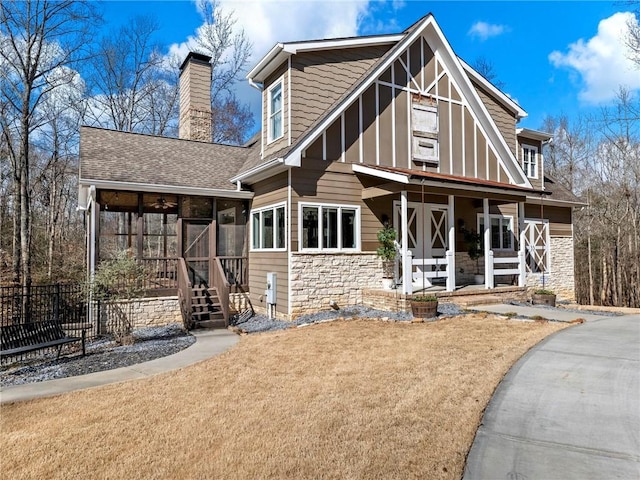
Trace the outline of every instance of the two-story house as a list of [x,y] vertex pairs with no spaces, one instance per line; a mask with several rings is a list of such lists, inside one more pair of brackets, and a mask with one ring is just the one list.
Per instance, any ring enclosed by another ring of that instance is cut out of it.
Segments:
[[[187,316],[195,287],[207,288],[228,319],[226,300],[249,302],[254,308],[288,318],[327,307],[329,303],[382,305],[392,294],[398,306],[415,291],[431,291],[448,295],[469,291],[476,281],[482,284],[475,289],[510,292],[544,284],[566,299],[574,296],[572,208],[581,202],[545,174],[542,147],[551,137],[546,133],[517,127],[526,112],[456,55],[431,14],[399,34],[321,40],[277,44],[247,75],[248,82],[262,93],[261,132],[243,147],[211,144],[210,72],[209,57],[191,53],[181,67],[180,140],[84,127],[81,131],[80,197],[88,216],[88,262],[90,271],[115,249],[128,248],[151,268],[150,284],[172,294],[177,289]],[[377,232],[387,224],[396,228],[398,251],[393,294],[381,292],[382,264],[376,254]],[[480,232],[482,257],[476,262],[469,257],[464,232]]]

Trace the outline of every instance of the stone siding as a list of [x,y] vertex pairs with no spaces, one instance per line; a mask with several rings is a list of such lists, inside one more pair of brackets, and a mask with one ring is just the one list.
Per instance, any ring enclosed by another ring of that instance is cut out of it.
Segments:
[[101,305],[100,316],[99,334],[110,333],[121,328],[122,323],[126,321],[130,313],[131,329],[134,330],[147,327],[157,326],[161,326],[173,323],[182,323],[182,318],[177,295],[176,296],[160,297],[144,298],[126,301],[114,302],[106,302]]
[[382,263],[375,253],[348,253],[316,254],[296,253],[291,256],[291,317],[294,318],[303,314],[315,312],[329,308],[329,303],[334,300],[340,306],[362,304],[362,289],[381,288],[382,282]]
[[[575,300],[574,263],[574,245],[572,237],[550,237],[550,272],[544,276],[544,287],[555,292],[559,299],[573,301]],[[534,289],[539,289],[543,287],[543,279],[541,274],[527,274],[527,287]]]

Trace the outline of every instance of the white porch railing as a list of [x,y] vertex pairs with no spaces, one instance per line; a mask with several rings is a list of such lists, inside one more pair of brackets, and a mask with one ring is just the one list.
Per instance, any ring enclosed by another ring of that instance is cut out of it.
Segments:
[[[526,267],[524,259],[524,254],[522,251],[518,251],[516,257],[498,257],[494,256],[494,252],[490,249],[489,254],[488,268],[489,266],[489,275],[487,279],[487,288],[494,288],[495,284],[495,276],[508,275],[518,275],[518,286],[523,287],[525,283]],[[518,267],[513,267],[514,263]]]
[[411,250],[408,250],[406,257],[399,256],[403,267],[403,293],[408,294],[413,294],[413,283],[422,284],[423,287],[431,285],[430,279],[446,279],[446,291],[454,291],[454,276],[449,273],[455,271],[455,253],[448,249],[445,257],[429,258],[414,258]]

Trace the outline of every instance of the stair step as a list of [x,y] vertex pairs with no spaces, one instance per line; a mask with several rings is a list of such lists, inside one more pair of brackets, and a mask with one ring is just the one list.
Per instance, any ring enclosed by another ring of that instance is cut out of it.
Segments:
[[218,310],[216,311],[212,311],[206,310],[208,311],[200,311],[192,312],[192,316],[197,317],[209,315],[210,316],[218,315],[222,315],[222,312]]
[[212,320],[195,321],[195,327],[198,328],[225,328],[225,323],[224,319],[210,319]]

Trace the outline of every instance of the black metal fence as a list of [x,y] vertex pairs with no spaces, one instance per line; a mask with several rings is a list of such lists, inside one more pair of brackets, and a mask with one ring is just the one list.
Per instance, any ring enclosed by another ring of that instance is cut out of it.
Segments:
[[12,286],[0,287],[0,325],[7,325],[47,321],[53,321],[62,324],[88,325],[88,315],[83,286],[79,284],[53,284],[51,285],[33,285],[27,288],[19,286]]

